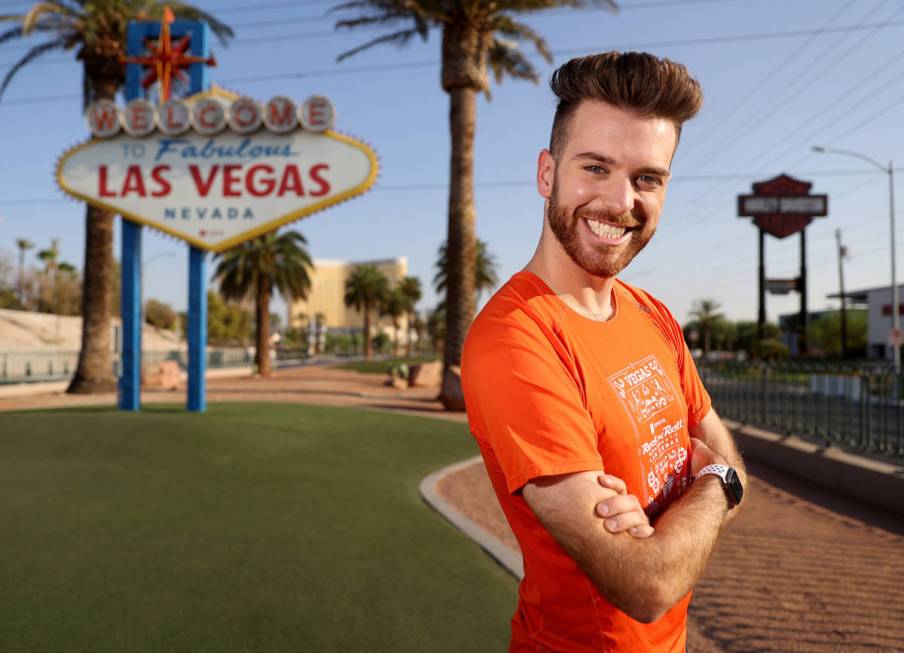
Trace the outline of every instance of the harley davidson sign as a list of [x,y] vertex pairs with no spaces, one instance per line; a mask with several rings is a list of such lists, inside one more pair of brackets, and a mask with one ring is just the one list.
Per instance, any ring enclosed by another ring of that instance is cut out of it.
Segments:
[[828,213],[828,196],[823,194],[819,195],[810,195],[811,183],[795,179],[787,175],[781,175],[770,180],[753,184],[754,194],[738,196],[738,217],[753,217],[756,225],[765,232],[778,238],[783,238],[801,231],[816,217],[825,217]]
[[134,100],[121,109],[106,100],[89,107],[86,117],[95,138],[66,151],[56,166],[59,186],[71,195],[187,241],[200,248],[218,252],[367,191],[374,184],[378,168],[376,154],[367,144],[333,131],[334,109],[328,99],[316,95],[297,106],[281,95],[264,104],[220,91],[168,102],[157,107],[145,100]]

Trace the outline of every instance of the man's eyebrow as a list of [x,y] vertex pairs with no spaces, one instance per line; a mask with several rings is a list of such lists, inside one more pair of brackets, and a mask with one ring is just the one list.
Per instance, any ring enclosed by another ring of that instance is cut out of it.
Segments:
[[[616,161],[612,157],[599,153],[589,151],[580,153],[575,155],[573,159],[582,159],[594,161],[602,163],[606,165],[615,165]],[[670,179],[671,175],[670,171],[666,169],[655,167],[645,167],[635,171],[639,174],[651,174],[663,177],[665,179]]]
[[589,151],[575,155],[573,159],[587,159],[597,161],[609,165],[613,165],[616,163],[614,159],[604,154]]

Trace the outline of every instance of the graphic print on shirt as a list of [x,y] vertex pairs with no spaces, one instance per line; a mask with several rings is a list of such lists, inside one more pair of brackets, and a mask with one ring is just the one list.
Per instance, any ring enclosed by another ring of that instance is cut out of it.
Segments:
[[650,355],[631,364],[608,377],[609,382],[630,417],[636,440],[638,458],[640,462],[642,475],[646,482],[644,487],[646,512],[653,516],[669,501],[677,483],[682,492],[687,486],[687,474],[683,473],[688,457],[688,450],[681,445],[680,432],[686,425],[686,416],[680,414],[675,418],[675,410],[667,411],[677,400],[678,394],[662,365],[655,355]]

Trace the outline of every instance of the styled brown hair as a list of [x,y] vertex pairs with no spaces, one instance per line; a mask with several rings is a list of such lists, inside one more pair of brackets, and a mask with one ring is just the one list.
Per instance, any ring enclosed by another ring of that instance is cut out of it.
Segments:
[[550,140],[550,152],[556,157],[564,145],[571,117],[583,100],[599,100],[619,108],[634,112],[640,116],[666,119],[672,122],[676,130],[676,147],[683,123],[696,115],[704,102],[699,82],[693,78],[682,64],[666,59],[660,59],[648,53],[611,51],[604,53],[572,59],[554,71],[550,80],[550,88],[558,99]]

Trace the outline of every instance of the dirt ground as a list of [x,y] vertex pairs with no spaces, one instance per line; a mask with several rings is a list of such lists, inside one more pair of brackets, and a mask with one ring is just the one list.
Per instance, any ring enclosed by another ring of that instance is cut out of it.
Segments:
[[[748,461],[751,483],[742,516],[723,535],[695,592],[689,626],[690,653],[808,653],[904,651],[904,520],[860,504],[773,469]],[[382,376],[311,366],[278,371],[271,379],[238,378],[208,380],[208,401],[279,401],[380,409],[464,421],[463,414],[444,414],[432,388],[399,390],[384,386]],[[440,491],[461,510],[515,549],[517,545],[500,510],[481,462],[451,475],[440,484]],[[115,395],[81,397],[58,394],[0,399],[0,410],[115,404]],[[150,392],[141,395],[144,402],[184,402],[184,392]]]

